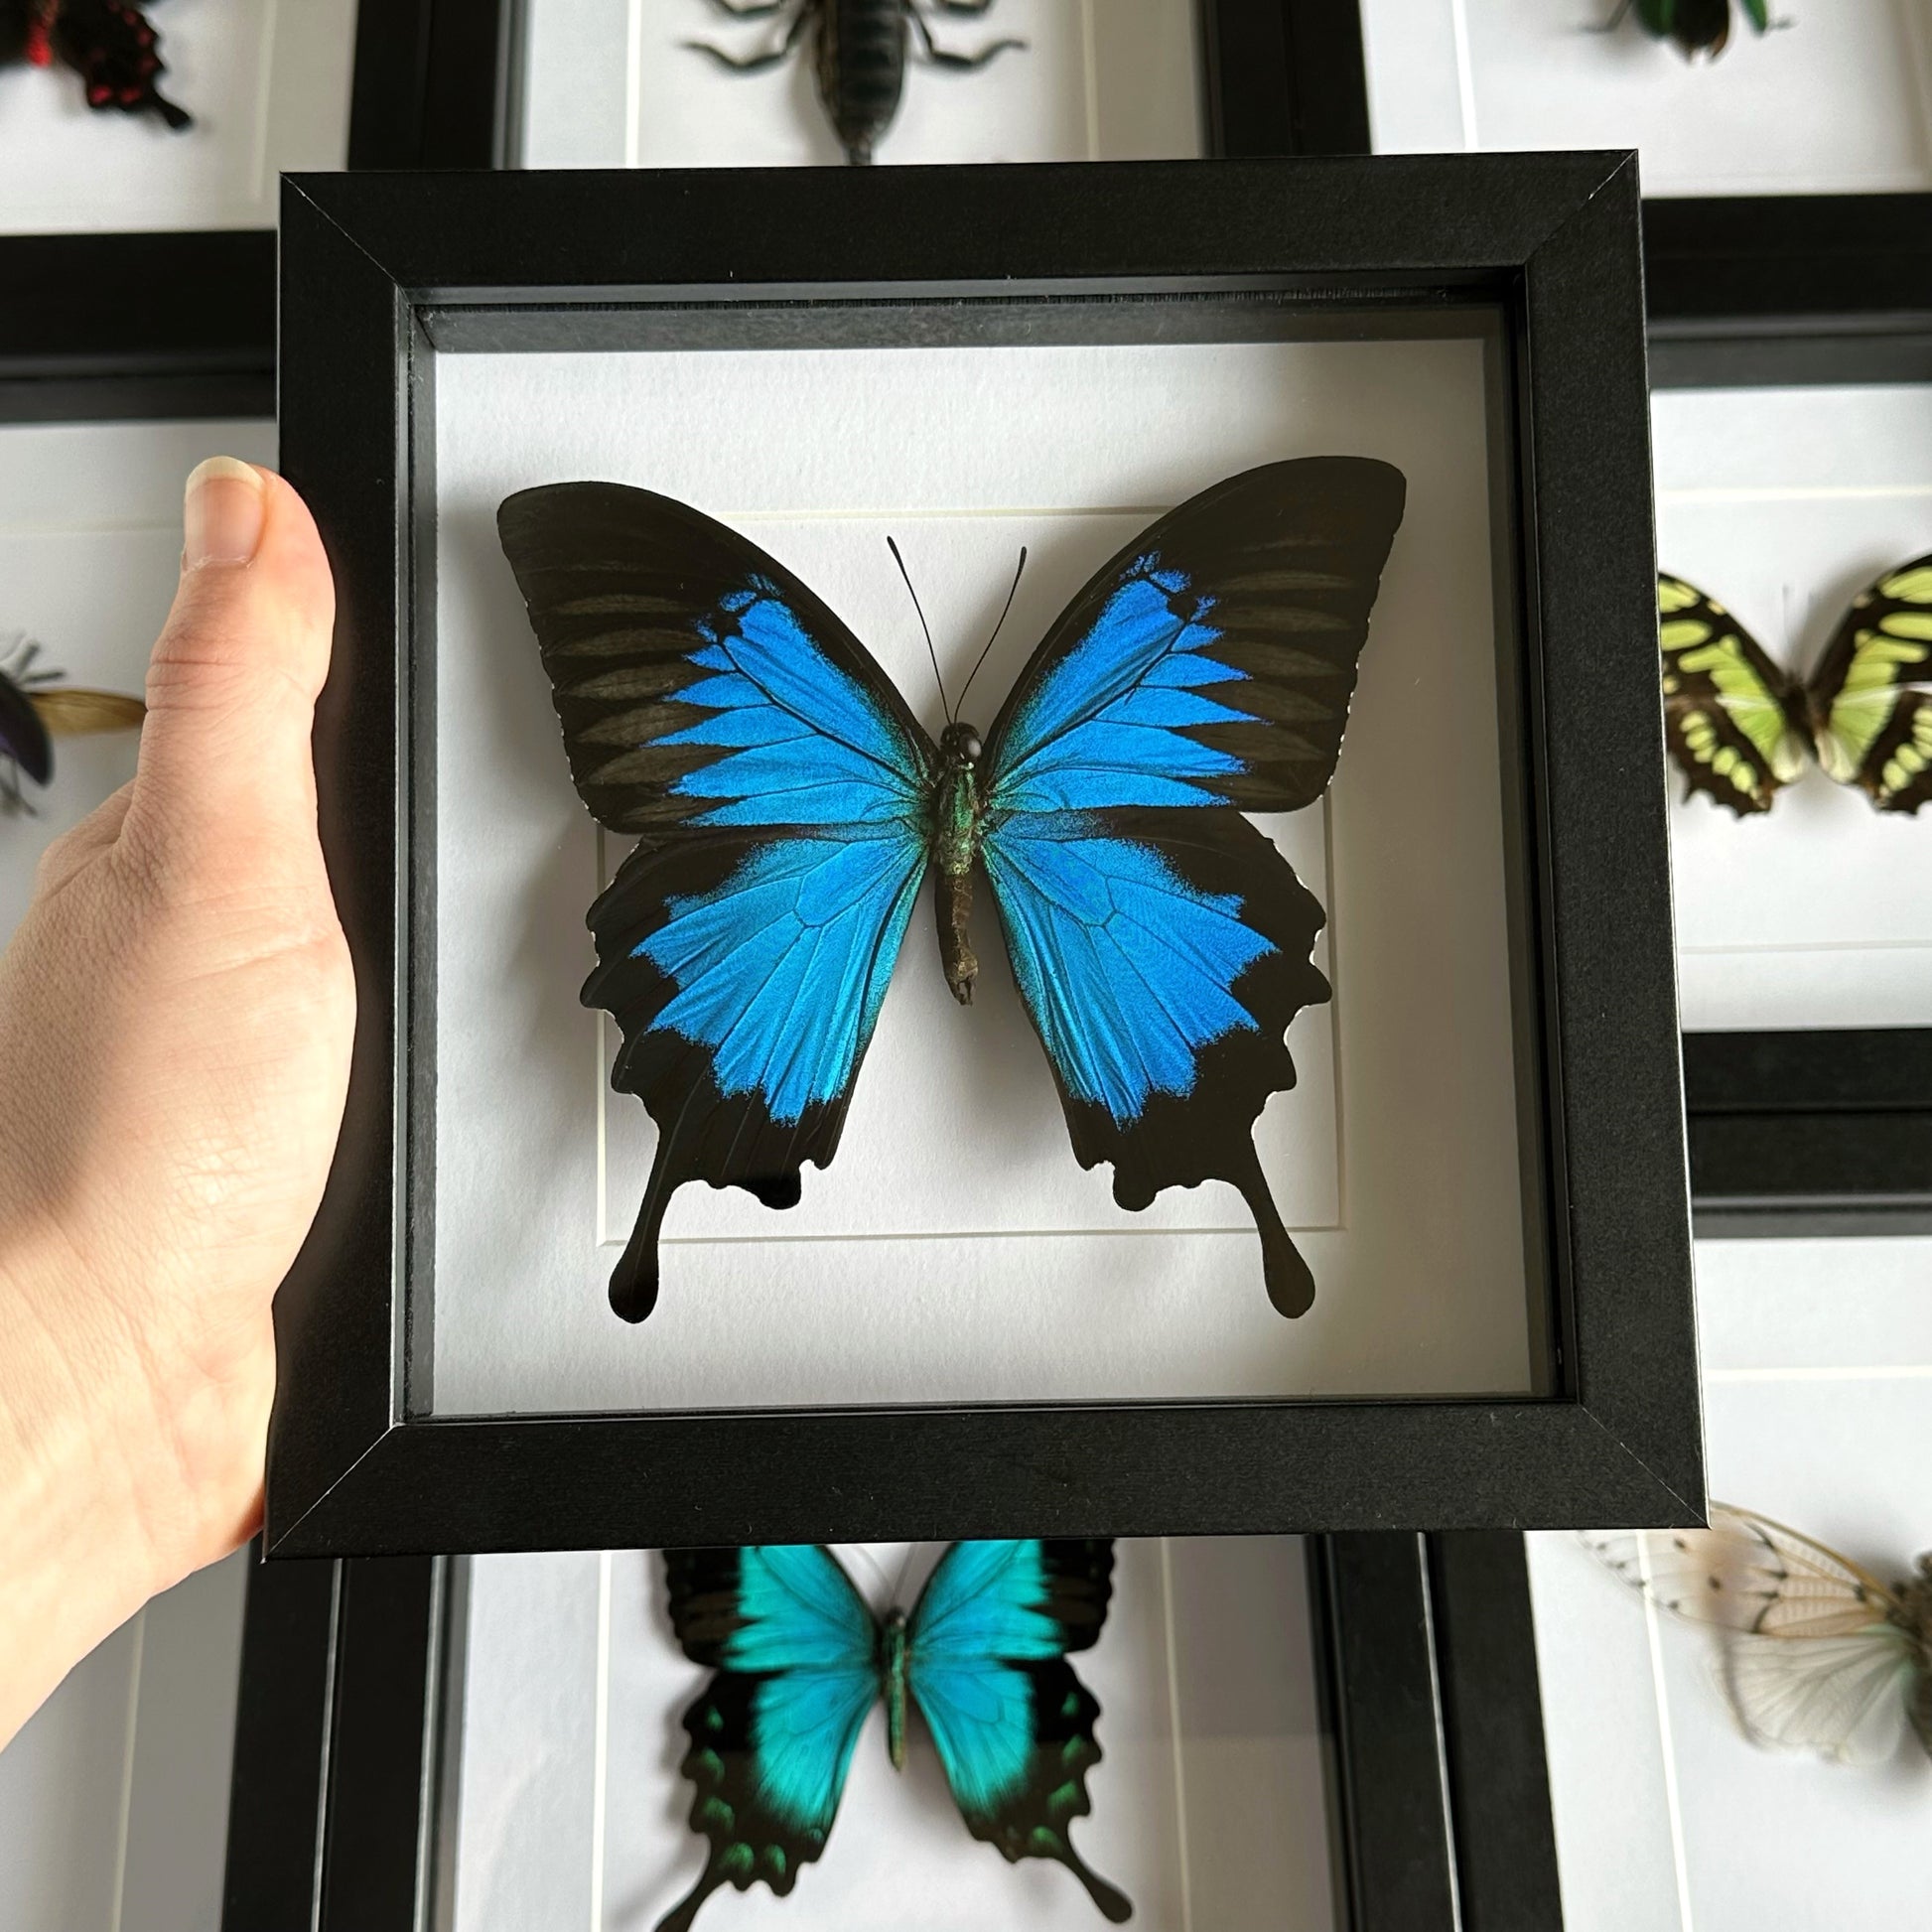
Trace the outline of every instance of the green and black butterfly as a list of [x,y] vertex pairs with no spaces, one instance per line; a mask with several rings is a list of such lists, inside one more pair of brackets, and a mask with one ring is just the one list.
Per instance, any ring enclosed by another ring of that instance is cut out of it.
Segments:
[[[1656,39],[1672,41],[1688,59],[1717,57],[1727,44],[1731,26],[1731,0],[1622,0],[1604,30],[1613,31],[1633,10],[1643,31]],[[1761,35],[1771,28],[1768,0],[1739,0],[1742,12],[1754,31]]]
[[1066,1659],[1098,1640],[1111,1596],[1112,1540],[1024,1539],[950,1544],[911,1609],[876,1616],[830,1550],[812,1545],[665,1551],[672,1627],[687,1657],[715,1674],[682,1719],[691,1743],[680,1768],[695,1789],[690,1824],[710,1842],[705,1868],[688,1893],[660,1922],[656,1932],[686,1932],[714,1890],[762,1882],[780,1897],[791,1892],[800,1868],[823,1855],[857,1743],[874,1706],[884,1701],[891,1760],[902,1767],[910,1709],[921,1714],[966,1828],[1012,1862],[1041,1858],[1066,1866],[1109,1922],[1122,1924],[1133,1912],[1128,1898],[1087,1866],[1068,1837],[1071,1824],[1091,1811],[1085,1776],[1101,1757],[1093,1734],[1100,1708]]
[[1863,789],[1880,811],[1913,813],[1932,796],[1932,553],[1887,572],[1854,599],[1810,678],[1800,680],[1780,667],[1722,604],[1684,580],[1666,574],[1659,579],[1660,643],[1667,746],[1688,782],[1687,795],[1701,790],[1740,817],[1769,810],[1778,790],[1801,774],[1808,752],[1834,780]]

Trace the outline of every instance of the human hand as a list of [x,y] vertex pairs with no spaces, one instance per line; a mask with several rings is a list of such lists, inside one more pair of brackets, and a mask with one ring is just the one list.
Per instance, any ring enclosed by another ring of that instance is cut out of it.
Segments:
[[274,1366],[271,1302],[316,1213],[342,1119],[355,1008],[349,962],[319,847],[311,744],[314,703],[328,670],[335,598],[315,524],[293,489],[273,474],[219,458],[189,479],[182,583],[148,670],[147,715],[135,779],[46,852],[29,911],[0,961],[0,1745],[71,1665],[153,1593],[233,1548],[257,1527]]

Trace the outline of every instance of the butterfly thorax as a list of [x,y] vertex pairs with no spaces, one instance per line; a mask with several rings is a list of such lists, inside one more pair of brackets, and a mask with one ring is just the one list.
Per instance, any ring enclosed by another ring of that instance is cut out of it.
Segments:
[[935,884],[935,903],[942,967],[949,990],[961,1005],[970,1005],[978,964],[967,937],[972,896],[972,873],[982,834],[982,808],[975,769],[983,748],[978,731],[966,723],[954,723],[947,726],[940,741],[941,767],[932,793],[930,835]]
[[1921,1668],[1932,1668],[1932,1552],[1917,1559],[1916,1573],[1895,1587],[1895,1604],[1890,1618],[1913,1640]]
[[903,1769],[905,1746],[907,1619],[902,1609],[895,1607],[886,1615],[879,1633],[879,1665],[887,1716],[889,1752],[896,1771]]

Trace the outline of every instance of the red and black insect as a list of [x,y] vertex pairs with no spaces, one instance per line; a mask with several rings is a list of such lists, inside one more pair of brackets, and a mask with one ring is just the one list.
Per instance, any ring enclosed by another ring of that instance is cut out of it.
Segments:
[[158,81],[166,69],[159,53],[156,31],[139,8],[122,0],[0,0],[0,66],[24,63],[45,68],[58,62],[80,76],[88,105],[98,111],[153,112],[175,130],[192,125],[191,115],[158,92]]
[[716,10],[736,20],[781,20],[783,29],[777,43],[742,58],[703,41],[686,43],[737,72],[755,72],[775,67],[793,54],[808,27],[812,29],[816,90],[851,164],[871,163],[877,143],[895,118],[901,96],[906,65],[916,37],[919,57],[936,68],[958,71],[980,69],[1006,49],[1023,49],[1026,43],[1007,37],[968,55],[942,49],[935,43],[927,13],[960,19],[986,16],[995,0],[710,0]]

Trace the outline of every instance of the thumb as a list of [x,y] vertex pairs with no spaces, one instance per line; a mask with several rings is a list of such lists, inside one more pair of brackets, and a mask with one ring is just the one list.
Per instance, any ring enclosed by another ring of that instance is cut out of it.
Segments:
[[147,682],[148,708],[127,829],[131,835],[193,850],[207,839],[232,839],[239,829],[314,833],[315,799],[311,745],[315,702],[329,668],[335,599],[328,564],[312,518],[294,489],[274,473],[222,456],[197,466],[185,488],[183,569],[175,603],[152,655]]

